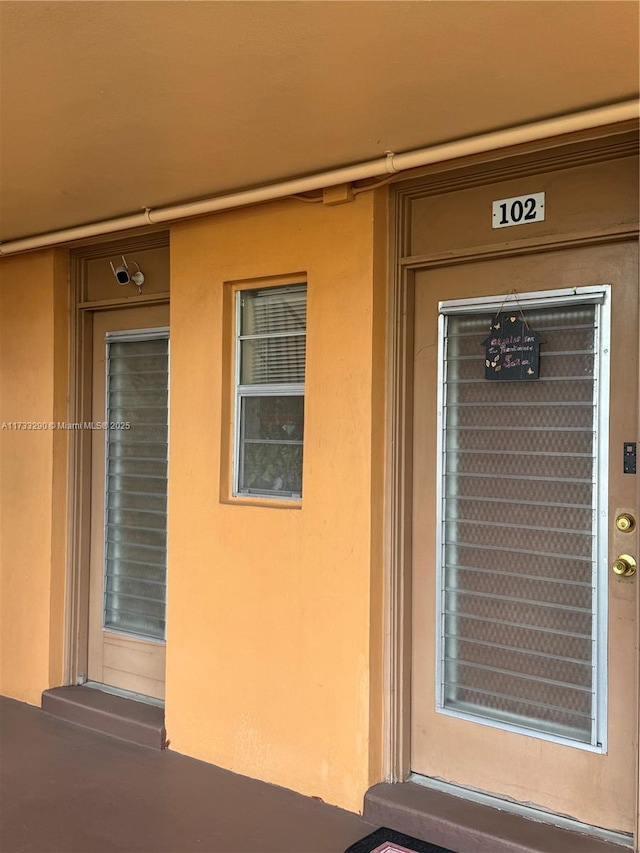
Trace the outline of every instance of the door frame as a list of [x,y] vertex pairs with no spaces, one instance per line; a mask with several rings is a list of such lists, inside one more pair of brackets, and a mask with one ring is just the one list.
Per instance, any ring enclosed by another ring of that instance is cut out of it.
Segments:
[[[105,263],[114,256],[134,254],[141,251],[169,247],[169,233],[163,231],[124,237],[120,235],[114,240],[72,249],[70,263],[71,305],[69,421],[73,423],[91,422],[92,396],[93,318],[96,312],[169,303],[169,292],[165,291],[136,295],[121,294],[115,288],[113,299],[90,300],[88,294],[89,262],[104,259]],[[64,683],[68,685],[83,684],[87,679],[89,632],[89,587],[91,464],[91,434],[89,430],[75,429],[70,431],[69,466],[69,496],[66,606],[65,610]]]
[[[570,232],[543,238],[523,238],[496,243],[453,252],[412,256],[408,237],[411,220],[411,204],[415,198],[455,191],[589,163],[604,162],[626,156],[637,156],[637,121],[565,136],[417,170],[410,179],[395,180],[390,188],[389,281],[387,327],[387,482],[385,492],[385,533],[384,636],[384,730],[383,771],[386,782],[405,782],[411,773],[410,715],[411,711],[412,514],[413,318],[413,290],[416,271],[486,259],[494,259],[575,247],[638,239],[638,227],[615,226],[601,228],[594,232]],[[640,832],[640,779],[636,770],[636,799],[638,803],[634,836],[637,849]],[[640,603],[637,618],[638,638],[636,655],[640,647]],[[637,490],[640,507],[640,480],[638,476]],[[638,731],[640,743],[640,712],[639,708]],[[640,768],[640,752],[635,766]]]

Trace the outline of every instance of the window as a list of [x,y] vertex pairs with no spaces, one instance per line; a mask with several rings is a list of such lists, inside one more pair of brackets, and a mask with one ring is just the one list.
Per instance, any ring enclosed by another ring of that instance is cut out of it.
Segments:
[[300,499],[302,492],[302,480],[306,330],[306,284],[237,291],[236,296],[236,339],[234,496],[254,495],[273,498]]
[[532,329],[542,334],[539,381],[487,382],[484,378],[484,340],[500,302],[459,300],[441,303],[440,474],[438,711],[572,743],[600,745],[604,736],[604,699],[606,695],[606,595],[608,578],[606,568],[606,461],[608,457],[606,367],[608,316],[605,285],[574,291],[549,291],[542,294],[518,294]]

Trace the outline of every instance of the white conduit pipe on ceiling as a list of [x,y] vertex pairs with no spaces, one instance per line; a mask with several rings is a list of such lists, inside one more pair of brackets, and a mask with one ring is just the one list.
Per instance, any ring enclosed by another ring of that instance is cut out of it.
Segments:
[[254,189],[190,203],[155,209],[145,209],[142,213],[21,239],[16,239],[0,244],[0,256],[13,254],[141,227],[179,220],[229,209],[251,205],[337,185],[393,174],[428,165],[530,142],[534,142],[579,131],[591,129],[639,118],[639,102],[634,100],[525,125],[400,154],[388,153],[385,158]]

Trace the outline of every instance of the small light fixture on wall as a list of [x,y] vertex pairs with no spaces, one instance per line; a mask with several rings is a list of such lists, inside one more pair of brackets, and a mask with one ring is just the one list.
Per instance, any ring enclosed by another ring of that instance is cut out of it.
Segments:
[[131,262],[138,268],[133,274],[130,273],[128,264],[125,257],[122,255],[122,263],[117,266],[110,262],[111,268],[115,278],[120,285],[125,285],[132,282],[137,285],[139,293],[142,293],[142,288],[145,278],[138,263],[134,261]]

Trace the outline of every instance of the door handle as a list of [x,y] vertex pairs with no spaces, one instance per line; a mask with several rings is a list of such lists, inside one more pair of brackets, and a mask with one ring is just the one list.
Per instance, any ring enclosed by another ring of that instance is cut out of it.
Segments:
[[637,565],[636,560],[631,555],[623,554],[618,556],[611,566],[614,573],[622,577],[631,577],[636,573]]

